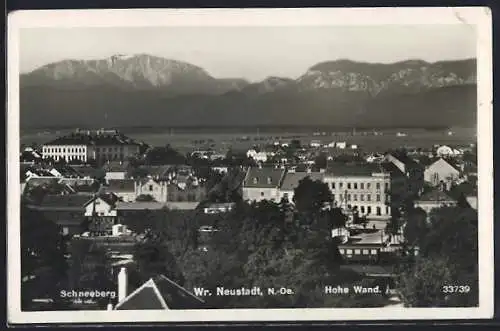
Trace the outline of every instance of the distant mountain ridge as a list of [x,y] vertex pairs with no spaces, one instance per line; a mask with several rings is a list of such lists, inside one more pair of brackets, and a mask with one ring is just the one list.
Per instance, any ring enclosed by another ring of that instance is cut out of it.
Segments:
[[429,63],[421,60],[409,60],[388,64],[356,62],[344,59],[319,63],[312,66],[299,78],[269,77],[260,82],[250,83],[244,79],[216,79],[202,68],[188,63],[144,54],[131,55],[116,55],[102,60],[66,60],[44,66],[20,77],[21,127],[35,127],[80,124],[104,126],[193,126],[313,125],[364,126],[405,126],[410,125],[455,126],[474,126],[476,115],[476,59]]

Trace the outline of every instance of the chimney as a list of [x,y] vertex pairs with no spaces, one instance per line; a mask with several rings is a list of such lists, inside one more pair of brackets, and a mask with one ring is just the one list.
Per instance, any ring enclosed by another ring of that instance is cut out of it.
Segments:
[[127,295],[128,280],[127,271],[125,267],[122,267],[118,275],[118,302],[121,302]]

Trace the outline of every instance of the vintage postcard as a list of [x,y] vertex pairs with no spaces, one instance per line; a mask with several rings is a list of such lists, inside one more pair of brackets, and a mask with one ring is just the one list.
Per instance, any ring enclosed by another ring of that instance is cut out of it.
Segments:
[[490,9],[480,7],[438,8],[195,9],[19,11],[8,16],[8,317],[11,324],[49,323],[346,321],[492,318],[493,312],[493,264],[492,34]]

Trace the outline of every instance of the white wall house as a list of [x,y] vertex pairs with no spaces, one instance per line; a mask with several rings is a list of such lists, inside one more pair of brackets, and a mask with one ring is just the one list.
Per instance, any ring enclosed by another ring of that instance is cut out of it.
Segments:
[[84,144],[68,145],[55,145],[47,144],[42,147],[42,154],[43,158],[52,158],[57,161],[64,159],[67,162],[74,160],[79,160],[85,163],[88,159],[88,154],[89,150],[88,146]]

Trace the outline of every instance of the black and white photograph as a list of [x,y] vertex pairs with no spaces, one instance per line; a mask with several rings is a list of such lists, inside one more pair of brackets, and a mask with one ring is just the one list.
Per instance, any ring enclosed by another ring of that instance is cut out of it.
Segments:
[[491,12],[486,8],[414,8],[200,9],[21,11],[9,15],[8,56],[8,318],[10,323],[74,323],[347,320],[464,319],[493,317],[493,193]]

